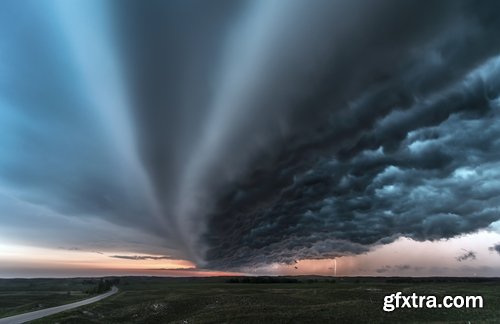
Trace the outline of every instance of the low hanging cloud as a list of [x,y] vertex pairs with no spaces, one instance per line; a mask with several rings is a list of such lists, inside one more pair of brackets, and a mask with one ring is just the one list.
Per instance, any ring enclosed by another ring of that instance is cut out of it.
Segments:
[[99,251],[92,250],[88,250],[82,249],[78,247],[63,247],[61,246],[57,248],[59,249],[68,251],[72,251],[89,252],[104,255],[104,253]]
[[175,259],[169,256],[158,256],[140,255],[112,255],[111,258],[125,259],[130,260],[140,260],[138,261],[145,260],[170,260]]
[[414,103],[410,109],[393,111],[355,140],[350,137],[345,146],[333,150],[332,155],[313,151],[296,162],[287,157],[276,169],[262,170],[251,176],[251,180],[238,186],[223,205],[228,207],[214,216],[207,239],[215,247],[208,255],[209,259],[229,261],[226,256],[231,255],[229,264],[275,261],[288,263],[295,254],[303,258],[320,258],[359,253],[374,245],[392,242],[401,235],[418,240],[436,240],[476,231],[499,219],[498,206],[500,194],[496,185],[499,180],[497,145],[496,137],[500,136],[499,103],[484,93],[493,88],[492,98],[497,98],[499,90],[495,74],[498,64],[494,61],[481,68],[493,72],[487,80],[472,73],[469,78],[436,95],[436,99]]
[[[114,255],[110,257],[135,260],[187,259],[206,269],[239,269],[277,262],[292,264],[295,260],[331,258],[360,254],[404,236],[419,241],[444,239],[480,230],[500,219],[500,72],[499,3],[464,1],[339,1],[316,0],[216,2],[193,1],[191,5],[158,1],[106,4],[93,0],[78,2],[6,1],[0,3],[0,127],[5,135],[0,138],[0,206],[2,213],[1,237],[24,238],[37,245],[74,246],[101,251],[123,251],[122,245],[136,255]],[[30,37],[35,28],[41,37]]]
[[[454,25],[452,19],[450,24],[424,42],[408,45],[407,52],[420,54],[418,58],[410,56],[398,58],[402,66],[378,66],[389,71],[386,77],[369,86],[346,105],[337,101],[333,88],[329,100],[307,102],[307,110],[325,112],[315,126],[298,133],[278,149],[279,153],[256,162],[248,176],[238,181],[219,202],[218,209],[210,217],[209,228],[205,237],[210,247],[207,253],[208,263],[216,267],[237,267],[243,264],[258,264],[272,261],[289,263],[295,258],[325,258],[361,253],[376,245],[390,243],[402,235],[417,240],[437,240],[475,231],[499,219],[498,163],[499,109],[499,62],[496,57],[465,49],[460,53],[447,54],[445,46],[460,46],[450,30],[461,33],[462,24]],[[480,32],[470,38],[489,39],[487,26],[480,23],[474,25]],[[448,74],[450,67],[461,66],[462,70]],[[491,45],[498,51],[498,42]],[[358,64],[365,63],[361,58]]]
[[468,260],[476,260],[476,257],[477,253],[473,251],[465,251],[465,253],[457,257],[456,258],[457,261],[460,262]]
[[422,267],[413,267],[407,264],[404,264],[400,265],[393,265],[395,266],[390,265],[386,265],[382,267],[376,269],[375,272],[380,274],[390,272],[394,272],[399,273],[412,270],[416,271],[420,271]]
[[500,243],[497,243],[499,244],[495,244],[494,246],[489,247],[489,250],[495,252],[497,252],[500,256]]

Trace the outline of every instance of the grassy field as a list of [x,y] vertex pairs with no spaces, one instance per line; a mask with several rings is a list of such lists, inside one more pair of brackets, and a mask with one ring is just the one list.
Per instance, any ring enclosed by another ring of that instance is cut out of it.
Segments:
[[[127,277],[120,280],[120,292],[98,303],[36,321],[33,323],[319,323],[364,323],[413,322],[498,323],[500,319],[500,281],[470,282],[435,280],[422,282],[377,278],[337,278],[335,282],[324,282],[323,279],[299,278],[300,283],[227,283],[227,278],[176,279],[164,278]],[[408,295],[414,292],[423,295],[481,295],[484,299],[484,309],[397,309],[389,314],[382,310],[384,296],[398,291]],[[79,279],[73,279],[76,287]],[[59,286],[59,292],[65,291]]]
[[0,318],[27,312],[60,305],[87,298],[96,294],[89,290],[96,288],[97,281],[86,279],[0,279]]

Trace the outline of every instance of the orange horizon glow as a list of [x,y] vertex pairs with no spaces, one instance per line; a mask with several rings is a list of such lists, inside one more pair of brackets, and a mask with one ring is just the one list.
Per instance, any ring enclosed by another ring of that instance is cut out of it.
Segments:
[[[134,257],[136,253],[117,251],[94,252],[88,251],[55,249],[18,245],[0,241],[0,278],[55,277],[137,276],[194,277],[260,275],[283,275],[364,276],[434,276],[438,275],[465,276],[500,276],[500,256],[487,248],[500,241],[500,234],[492,231],[481,231],[448,240],[418,242],[405,238],[401,238],[392,243],[378,247],[364,254],[338,257],[336,271],[334,267],[334,259],[304,259],[292,264],[277,263],[241,269],[241,272],[214,270],[199,268],[192,261],[181,259],[124,259],[112,257],[116,255]],[[477,252],[477,259],[458,262],[456,257],[462,253],[464,246]],[[161,255],[141,254],[142,256],[161,257]]]
[[[133,275],[184,277],[224,276],[241,275],[241,273],[201,269],[197,268],[192,261],[180,259],[159,259],[133,260],[113,257],[115,255],[128,256],[132,257],[137,254],[126,253],[119,251],[115,251],[103,253],[75,250],[68,250],[0,244],[0,278],[11,277],[36,277],[30,273],[36,273],[46,274],[50,277],[92,276]],[[146,254],[142,256],[162,257],[158,255]]]

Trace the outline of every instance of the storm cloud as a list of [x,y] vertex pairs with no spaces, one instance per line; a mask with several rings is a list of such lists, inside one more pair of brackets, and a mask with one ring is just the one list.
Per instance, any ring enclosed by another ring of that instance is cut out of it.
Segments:
[[[189,259],[205,269],[236,269],[277,262],[292,264],[295,260],[332,258],[363,253],[404,236],[418,241],[446,239],[483,229],[500,219],[500,76],[499,2],[447,1],[434,2],[382,0],[329,1],[313,0],[145,2],[129,1],[53,1],[3,1],[0,7],[0,125],[0,199],[2,234],[53,246],[81,246],[86,249],[111,250],[125,242],[129,252],[155,254]],[[45,235],[60,228],[61,236]]]

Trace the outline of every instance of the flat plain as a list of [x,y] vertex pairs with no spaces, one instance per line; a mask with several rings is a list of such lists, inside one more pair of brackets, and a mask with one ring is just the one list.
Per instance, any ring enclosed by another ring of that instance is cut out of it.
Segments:
[[0,279],[0,318],[60,305],[69,303],[91,297],[96,294],[90,291],[95,287],[97,280],[83,279]]
[[[405,322],[498,323],[500,319],[500,283],[499,279],[473,278],[366,278],[294,277],[288,281],[277,283],[270,279],[254,279],[215,277],[204,278],[120,277],[118,285],[120,292],[97,303],[41,319],[32,323],[319,323],[374,323]],[[71,279],[26,279],[14,281],[0,280],[0,317],[40,308],[40,303],[44,308],[81,299],[88,298],[88,279],[75,278]],[[399,292],[405,294],[434,295],[440,298],[446,295],[482,295],[485,307],[473,309],[414,309],[402,308],[389,313],[382,311],[384,296]]]

